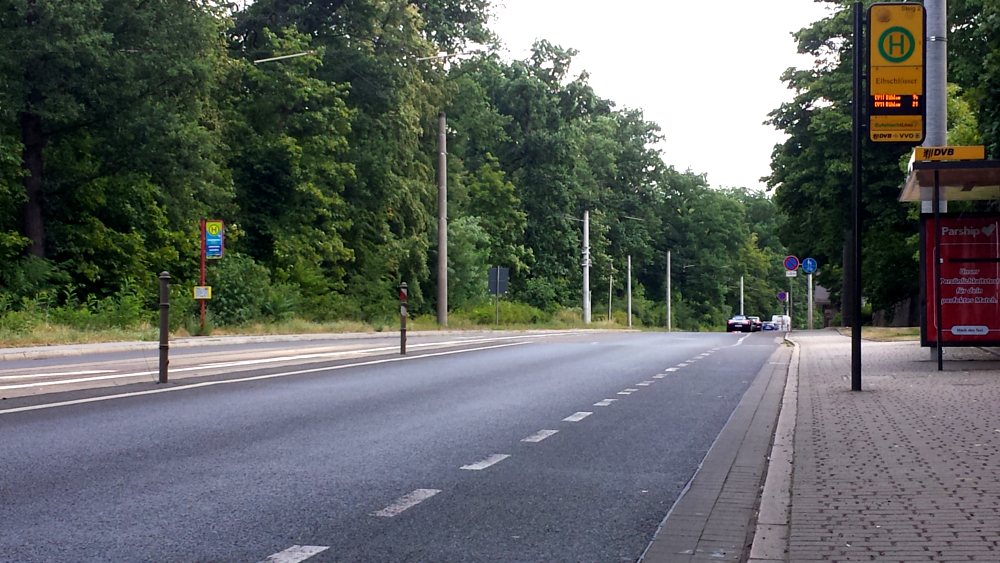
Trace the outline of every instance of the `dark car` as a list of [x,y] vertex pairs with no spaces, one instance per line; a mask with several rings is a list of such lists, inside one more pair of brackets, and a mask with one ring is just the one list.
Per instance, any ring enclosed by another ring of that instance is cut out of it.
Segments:
[[761,331],[763,329],[763,325],[760,317],[754,316],[748,316],[747,318],[753,323],[752,325],[751,332],[757,331]]
[[754,322],[749,318],[742,315],[735,315],[727,321],[726,328],[727,332],[739,331],[740,332],[752,332],[754,329]]

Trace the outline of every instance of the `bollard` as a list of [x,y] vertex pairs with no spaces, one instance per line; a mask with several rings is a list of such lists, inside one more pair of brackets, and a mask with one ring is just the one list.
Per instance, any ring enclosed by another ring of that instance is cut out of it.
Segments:
[[407,285],[405,282],[401,282],[399,286],[400,310],[400,353],[404,356],[406,353],[406,328],[407,306]]
[[169,281],[171,278],[168,272],[164,271],[159,275],[160,285],[160,299],[159,348],[159,374],[158,383],[167,383],[168,379],[168,364],[169,342],[168,338],[169,330]]

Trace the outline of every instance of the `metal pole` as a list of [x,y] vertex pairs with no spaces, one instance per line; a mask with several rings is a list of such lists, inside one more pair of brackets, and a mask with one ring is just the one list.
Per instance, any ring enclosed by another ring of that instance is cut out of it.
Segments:
[[590,325],[591,319],[591,308],[590,291],[589,287],[590,283],[589,275],[590,269],[589,223],[589,211],[584,211],[583,240],[583,322]]
[[795,278],[789,278],[788,306],[789,325],[788,330],[792,330],[794,326],[792,315],[793,315],[793,283]]
[[437,294],[437,323],[442,326],[448,326],[448,298],[447,219],[447,177],[446,114],[442,111],[439,115],[439,133],[438,138],[439,142],[438,159],[438,254],[437,275],[438,279]]
[[807,330],[811,330],[814,328],[813,319],[813,312],[814,308],[813,297],[813,276],[810,272],[808,275],[808,307],[807,324],[808,322]]
[[744,278],[745,277],[741,276],[740,281],[740,315],[744,315]]
[[608,311],[608,315],[607,320],[610,322],[612,319],[612,309],[613,287],[613,260],[609,261],[610,266],[609,283],[609,294]]
[[[207,250],[206,221],[204,218],[200,223],[201,248],[200,263],[200,286],[206,286],[206,254]],[[206,302],[205,298],[199,301],[200,315],[200,329],[199,336],[205,336],[205,324]]]
[[853,5],[854,40],[853,59],[854,68],[852,110],[853,132],[852,155],[852,204],[854,249],[853,264],[854,269],[852,302],[848,306],[852,308],[852,391],[861,391],[862,374],[861,357],[861,303],[862,281],[861,273],[862,253],[861,243],[862,239],[861,226],[862,199],[861,195],[862,179],[862,100],[863,22],[863,4],[856,1]]
[[169,349],[169,281],[171,278],[168,272],[164,271],[159,274],[160,286],[160,302],[159,307],[160,311],[159,324],[159,362],[158,383],[168,383]]
[[631,328],[632,326],[632,297],[631,274],[631,257],[629,254],[627,257],[628,266],[627,277],[627,281],[628,289],[627,288],[628,327]]
[[934,216],[934,228],[935,232],[934,239],[934,298],[935,304],[936,356],[938,371],[943,371],[943,333],[942,324],[941,279],[940,270],[941,266],[940,243],[941,232],[940,227],[940,207],[939,170],[934,170],[934,192],[933,196]]
[[407,285],[404,281],[399,284],[400,310],[400,355],[406,355],[406,329],[407,307],[407,296],[408,292]]
[[926,114],[927,120],[924,146],[947,146],[947,97],[946,93],[947,71],[947,26],[946,22],[947,0],[924,0],[924,6],[926,17]]
[[671,314],[671,251],[667,251],[667,261],[666,284],[666,327],[668,332],[672,331]]

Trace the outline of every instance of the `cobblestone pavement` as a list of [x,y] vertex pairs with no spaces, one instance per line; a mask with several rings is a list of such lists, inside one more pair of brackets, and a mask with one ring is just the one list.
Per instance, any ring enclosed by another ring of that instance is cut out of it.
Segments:
[[787,562],[825,561],[842,562],[1000,561],[1000,357],[981,349],[946,349],[945,372],[938,372],[928,352],[915,342],[863,342],[863,391],[850,391],[850,339],[832,331],[794,332],[790,337],[800,345],[800,356]]

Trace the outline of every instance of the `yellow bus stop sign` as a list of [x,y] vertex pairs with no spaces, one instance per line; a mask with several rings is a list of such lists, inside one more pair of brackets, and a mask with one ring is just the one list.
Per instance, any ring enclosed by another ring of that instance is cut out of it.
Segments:
[[925,47],[925,12],[922,5],[915,3],[882,3],[870,5],[868,12],[868,52],[869,56],[868,97],[869,139],[874,142],[886,143],[921,144],[925,134],[925,97],[924,93],[925,71],[924,61]]

